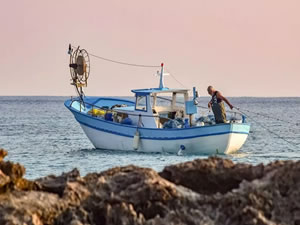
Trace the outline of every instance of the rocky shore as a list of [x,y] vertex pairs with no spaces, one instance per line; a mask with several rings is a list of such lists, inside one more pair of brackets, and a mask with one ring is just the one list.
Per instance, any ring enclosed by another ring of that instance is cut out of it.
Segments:
[[300,162],[288,161],[278,161],[265,165],[234,164],[231,160],[214,157],[184,163],[166,167],[159,173],[151,169],[138,167],[131,165],[124,167],[118,167],[99,173],[91,173],[81,178],[79,171],[76,169],[58,176],[51,175],[31,181],[23,178],[26,169],[20,164],[2,160],[8,152],[0,149],[0,225],[26,224],[35,225],[50,224],[61,225],[65,224],[78,225],[94,224],[99,225],[113,224],[118,225],[135,225],[145,224],[149,225],[184,224],[228,225],[273,224],[300,225]]

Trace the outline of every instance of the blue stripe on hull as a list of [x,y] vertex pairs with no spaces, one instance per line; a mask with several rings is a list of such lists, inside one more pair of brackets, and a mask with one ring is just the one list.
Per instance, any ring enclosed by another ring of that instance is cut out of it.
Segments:
[[[186,128],[176,129],[169,129],[147,128],[138,128],[139,130],[141,139],[154,140],[175,140],[190,139],[200,137],[212,136],[233,133],[248,135],[250,127],[249,124],[217,124],[217,125],[197,127]],[[81,124],[90,128],[101,131],[117,135],[126,137],[133,138],[136,131],[136,127],[134,126],[125,125],[109,121],[86,114],[79,111],[70,107],[70,100],[65,101],[65,105],[74,115],[77,121]]]
[[[207,134],[196,135],[192,136],[178,137],[145,137],[141,136],[140,138],[142,139],[155,140],[172,140],[189,139],[201,137],[212,136],[227,134],[231,133],[242,134],[248,135],[248,132],[241,132],[229,131],[227,132],[223,132]],[[81,122],[77,120],[79,123],[90,128],[101,131],[117,135],[122,136],[133,138],[134,136],[121,133],[114,131],[109,130],[97,127]]]

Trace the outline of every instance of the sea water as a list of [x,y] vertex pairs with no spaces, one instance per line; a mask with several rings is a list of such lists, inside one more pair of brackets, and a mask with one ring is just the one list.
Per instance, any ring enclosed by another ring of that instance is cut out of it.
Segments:
[[[63,105],[67,97],[28,97],[0,96],[0,147],[9,151],[6,160],[20,163],[26,167],[26,178],[33,179],[51,174],[57,175],[71,170],[76,167],[84,175],[90,172],[99,172],[113,167],[134,164],[138,166],[152,168],[159,172],[167,165],[188,161],[199,158],[207,158],[207,155],[184,155],[179,156],[165,153],[151,153],[127,152],[95,149],[86,136],[70,111]],[[247,122],[251,122],[251,131],[245,144],[236,154],[226,155],[220,155],[220,157],[231,159],[232,161],[252,164],[267,163],[276,160],[300,160],[300,98],[266,98],[236,97],[228,99],[237,107],[248,114]],[[205,97],[199,100],[201,105],[207,105],[209,99]],[[200,107],[199,111],[200,115],[206,115],[208,110]],[[257,113],[266,114],[268,117],[255,114]]]

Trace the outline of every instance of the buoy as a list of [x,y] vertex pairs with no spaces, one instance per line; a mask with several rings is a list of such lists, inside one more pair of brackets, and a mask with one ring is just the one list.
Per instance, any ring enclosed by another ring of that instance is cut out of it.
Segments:
[[180,148],[178,152],[177,153],[178,156],[182,156],[183,155],[182,152],[183,151],[185,150],[185,146],[184,145],[180,145]]
[[133,149],[136,150],[138,149],[139,145],[140,135],[138,130],[137,129],[133,139]]
[[246,116],[242,114],[242,123],[246,123]]

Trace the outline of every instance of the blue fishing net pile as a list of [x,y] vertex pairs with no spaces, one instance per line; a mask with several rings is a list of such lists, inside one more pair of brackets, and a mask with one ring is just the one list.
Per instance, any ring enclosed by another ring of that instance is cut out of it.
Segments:
[[163,129],[170,129],[179,128],[183,128],[184,124],[184,123],[183,119],[179,118],[175,118],[177,119],[173,119],[168,121],[163,124]]

